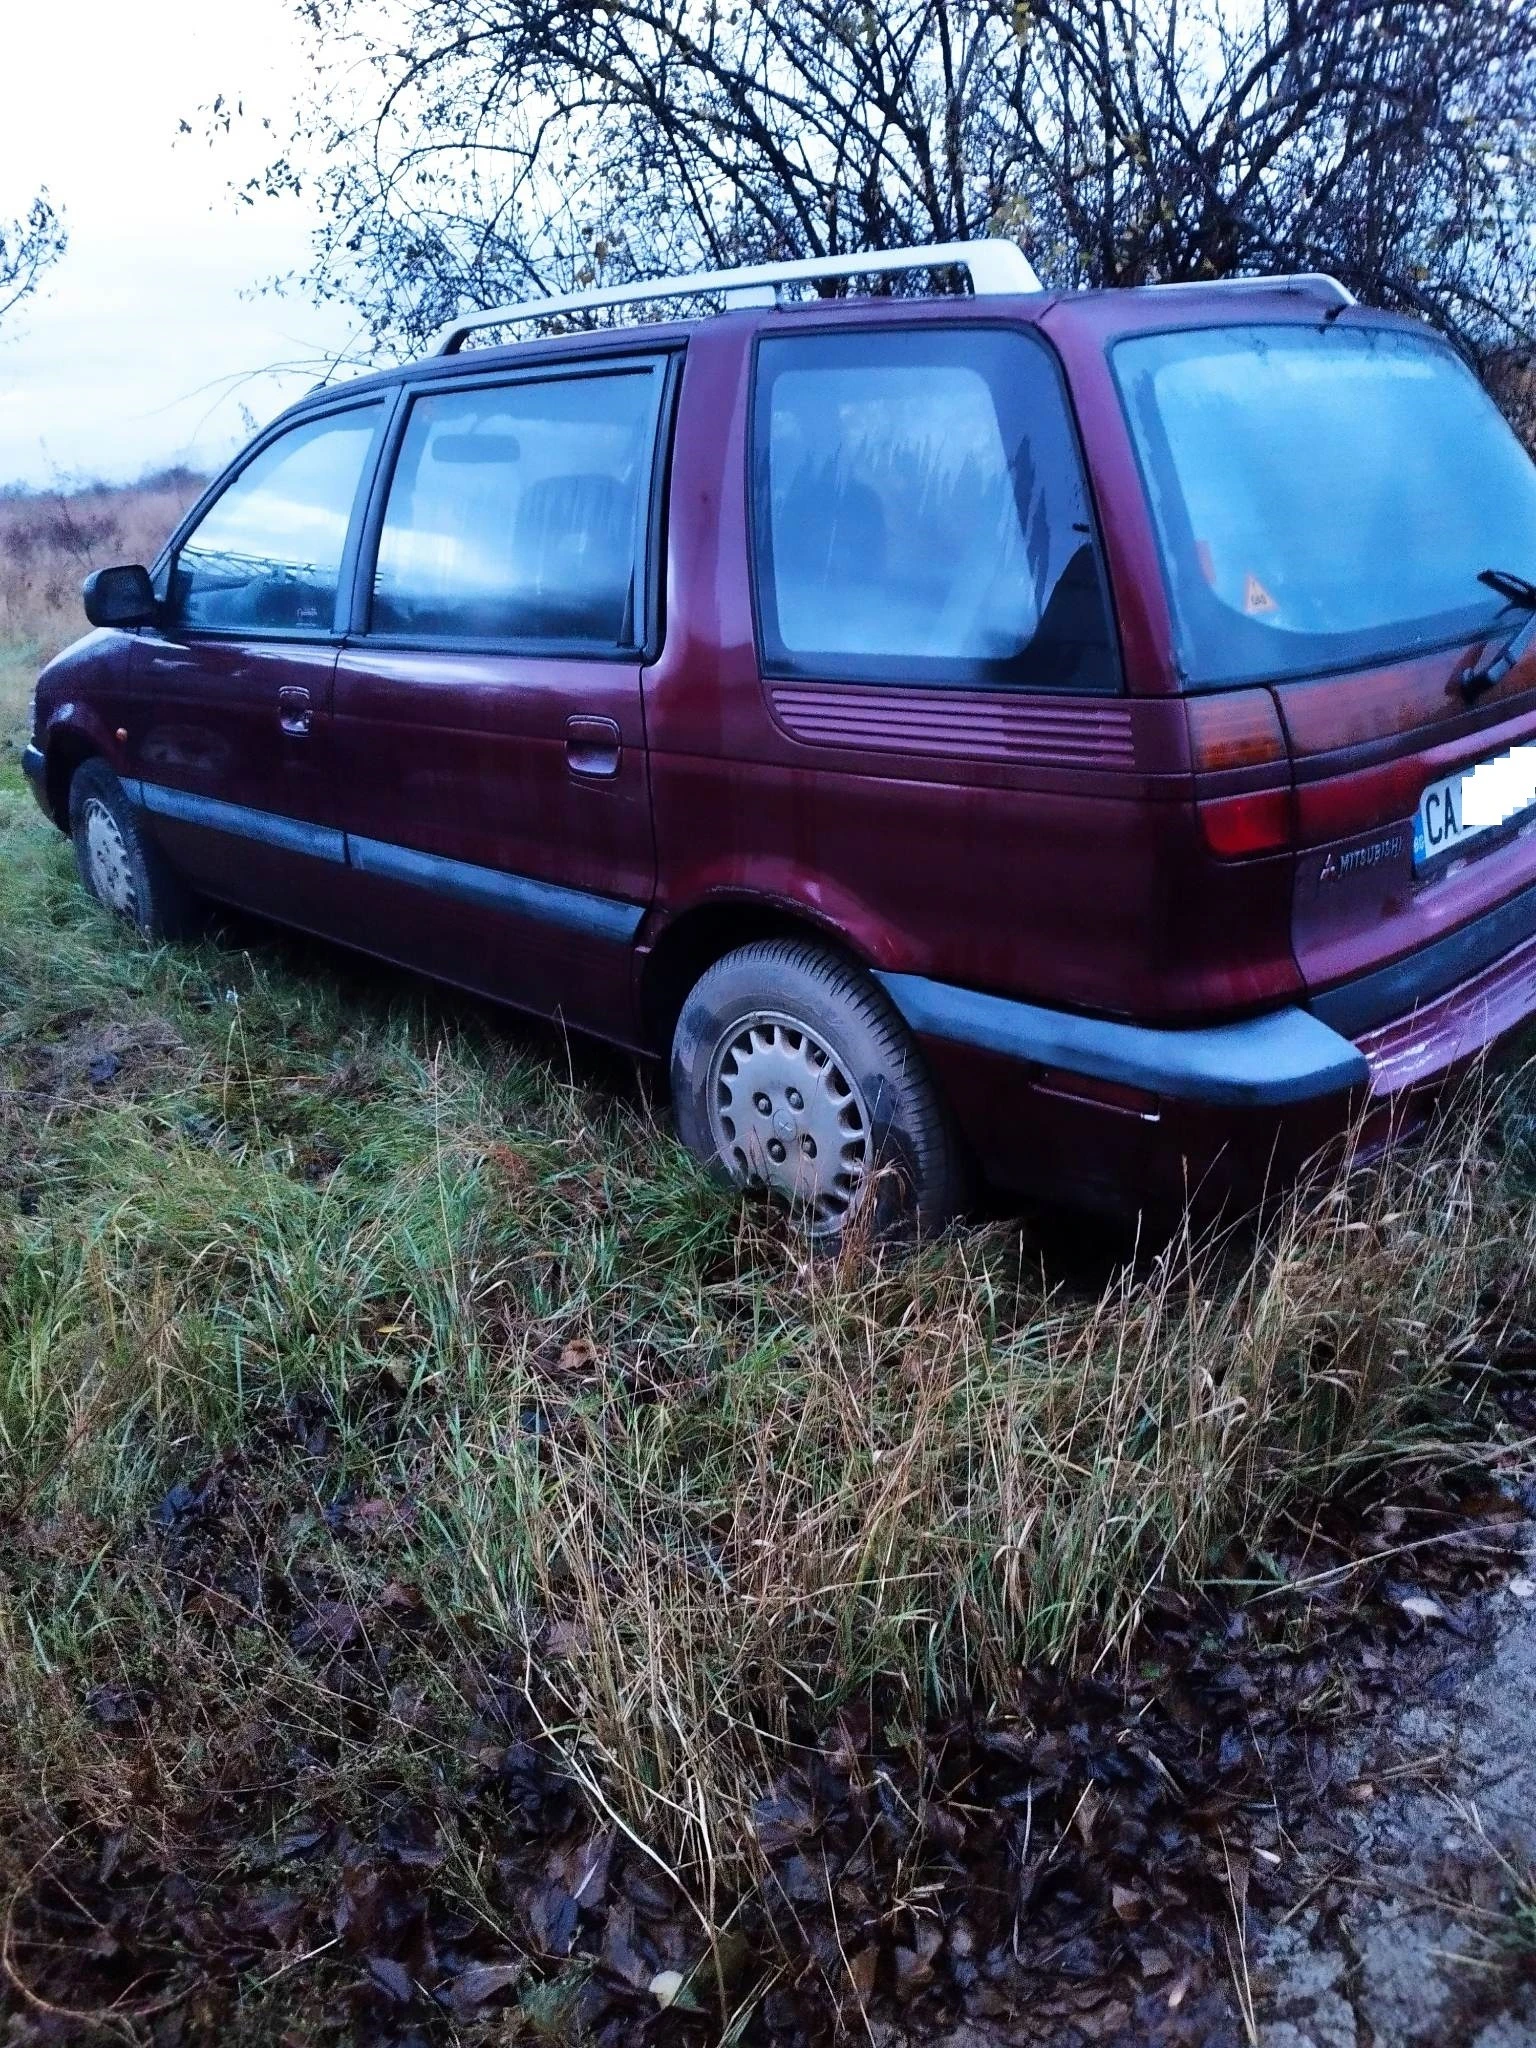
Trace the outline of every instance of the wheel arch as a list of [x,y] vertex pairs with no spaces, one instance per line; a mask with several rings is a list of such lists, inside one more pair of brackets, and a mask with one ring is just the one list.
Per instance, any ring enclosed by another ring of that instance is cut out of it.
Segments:
[[57,827],[67,834],[70,829],[69,806],[71,785],[83,763],[94,758],[106,759],[100,748],[77,727],[65,726],[49,737],[45,758],[45,785],[51,814]]
[[667,1051],[684,1001],[701,976],[721,958],[743,946],[762,940],[781,938],[816,944],[867,970],[870,965],[838,927],[822,923],[812,914],[756,898],[707,899],[678,914],[663,927],[644,954],[640,972],[639,999],[642,1030],[649,1045],[662,1055]]

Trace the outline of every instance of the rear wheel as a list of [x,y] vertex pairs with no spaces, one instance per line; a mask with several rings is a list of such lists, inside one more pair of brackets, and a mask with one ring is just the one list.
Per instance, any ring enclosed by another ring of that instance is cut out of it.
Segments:
[[697,1157],[739,1185],[768,1189],[790,1205],[814,1237],[835,1240],[856,1216],[866,1216],[878,1231],[905,1224],[937,1225],[958,1205],[956,1151],[937,1092],[912,1036],[876,983],[827,949],[799,941],[770,939],[726,955],[701,977],[683,1006],[674,1037],[672,1065],[674,1108],[680,1138]]
[[75,772],[69,788],[69,824],[82,886],[105,907],[134,924],[147,937],[157,941],[185,935],[196,925],[197,900],[144,831],[119,782],[106,763],[98,758],[85,761]]

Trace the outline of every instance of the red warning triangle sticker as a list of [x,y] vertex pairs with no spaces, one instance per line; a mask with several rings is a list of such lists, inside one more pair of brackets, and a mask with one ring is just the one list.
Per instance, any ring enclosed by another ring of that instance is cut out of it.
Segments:
[[1250,571],[1245,578],[1244,609],[1248,615],[1261,615],[1275,612],[1278,608],[1277,602]]

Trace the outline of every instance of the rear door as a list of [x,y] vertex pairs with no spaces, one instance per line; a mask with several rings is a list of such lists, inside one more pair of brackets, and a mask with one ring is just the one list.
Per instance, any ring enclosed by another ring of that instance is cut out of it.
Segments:
[[1518,596],[1536,577],[1536,468],[1466,366],[1426,330],[1344,310],[1336,321],[1181,329],[1121,341],[1113,354],[1160,536],[1184,679],[1191,691],[1270,695],[1283,725],[1294,773],[1292,946],[1302,979],[1320,1013],[1352,1036],[1417,1008],[1536,934],[1536,749],[1536,658],[1498,675],[1500,653],[1530,616]]
[[417,389],[397,424],[360,577],[358,630],[341,653],[335,684],[335,735],[341,811],[363,939],[373,950],[518,1004],[621,1039],[631,1034],[631,946],[655,879],[640,678],[643,651],[654,627],[656,468],[670,367],[665,356],[626,356],[588,366],[558,365]]
[[376,400],[305,419],[258,443],[181,541],[162,573],[162,621],[134,643],[126,759],[137,794],[176,865],[209,895],[319,928],[327,928],[343,870],[343,850],[334,802],[330,722],[331,680],[340,639],[337,615],[372,457],[387,404]]
[[[1501,687],[1469,705],[1459,679],[1483,659],[1488,642],[1481,640],[1373,673],[1284,685],[1276,692],[1295,760],[1298,846],[1293,937],[1298,963],[1310,988],[1348,987],[1321,1005],[1332,1023],[1356,1035],[1463,981],[1536,933],[1536,659],[1523,662]],[[1484,777],[1507,785],[1490,811],[1478,809]]]

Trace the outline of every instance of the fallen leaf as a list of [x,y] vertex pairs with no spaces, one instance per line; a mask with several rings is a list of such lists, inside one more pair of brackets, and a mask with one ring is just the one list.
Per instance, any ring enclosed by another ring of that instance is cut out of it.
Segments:
[[550,1661],[571,1661],[581,1655],[590,1645],[590,1633],[583,1624],[561,1619],[551,1624],[546,1633],[543,1646],[544,1654]]
[[1442,1606],[1434,1599],[1425,1595],[1410,1594],[1398,1596],[1396,1603],[1400,1609],[1412,1617],[1421,1620],[1448,1623],[1449,1618]]
[[377,1498],[355,1503],[348,1512],[348,1518],[351,1523],[363,1529],[379,1527],[386,1524],[396,1517],[398,1511],[396,1503],[386,1498]]
[[911,1998],[932,1979],[934,1961],[943,1939],[941,1929],[926,1922],[919,1925],[914,1935],[914,1947],[898,1946],[894,1953],[898,1989],[902,1998]]
[[781,1786],[768,1798],[759,1801],[753,1808],[752,1823],[760,1845],[767,1856],[774,1856],[794,1847],[814,1826],[813,1815],[806,1801],[794,1792]]
[[575,1941],[579,1917],[577,1904],[562,1887],[547,1886],[535,1891],[529,1905],[529,1922],[540,1949],[549,1955],[563,1957],[570,1953]]
[[1092,1829],[1099,1809],[1100,1799],[1091,1783],[1085,1789],[1075,1811],[1074,1820],[1078,1832],[1085,1847],[1091,1846]]
[[878,1949],[873,1943],[855,1952],[848,1960],[847,1966],[850,1982],[861,2007],[867,2007],[873,1994],[878,1960]]
[[484,1963],[472,1965],[463,1971],[448,1991],[448,2002],[456,2012],[463,2012],[486,2003],[503,1992],[515,1988],[525,1973],[525,1966],[521,1961],[495,1964]]
[[367,1964],[369,1975],[376,1985],[398,2003],[408,2003],[414,1998],[415,1988],[409,1972],[395,1959],[382,1956],[370,1956]]
[[320,1648],[344,1649],[357,1640],[362,1631],[361,1617],[355,1603],[347,1601],[327,1601],[319,1603],[311,1615],[294,1629],[290,1639],[295,1650],[301,1654]]

